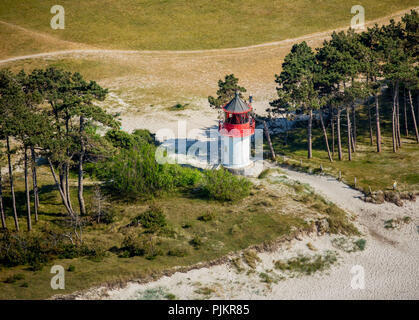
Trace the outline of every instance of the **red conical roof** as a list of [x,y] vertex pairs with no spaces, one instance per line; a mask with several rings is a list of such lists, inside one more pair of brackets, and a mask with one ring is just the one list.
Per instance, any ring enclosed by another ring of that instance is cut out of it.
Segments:
[[240,98],[239,93],[236,93],[234,98],[222,108],[226,112],[234,114],[246,113],[250,111],[252,108],[245,102]]

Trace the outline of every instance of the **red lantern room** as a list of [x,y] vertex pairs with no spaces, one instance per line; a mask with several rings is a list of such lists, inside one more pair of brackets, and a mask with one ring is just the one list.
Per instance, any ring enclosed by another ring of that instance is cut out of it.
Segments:
[[252,110],[251,104],[248,104],[241,99],[238,92],[236,93],[234,98],[222,108],[225,114],[224,121],[220,121],[219,128],[220,134],[227,136],[233,136],[237,137],[250,136],[254,134],[255,124],[253,120],[249,114]]
[[225,114],[224,121],[220,121],[219,126],[219,132],[222,137],[222,146],[223,166],[231,168],[240,168],[248,166],[250,163],[250,139],[255,130],[255,123],[250,114],[252,110],[251,104],[248,104],[241,99],[238,92],[235,97],[222,108]]

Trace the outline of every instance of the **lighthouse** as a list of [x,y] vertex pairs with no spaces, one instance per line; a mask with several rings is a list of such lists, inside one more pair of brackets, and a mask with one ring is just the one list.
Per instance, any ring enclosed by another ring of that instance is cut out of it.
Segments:
[[255,123],[250,114],[252,110],[252,106],[241,99],[238,92],[236,92],[235,97],[223,107],[224,115],[224,120],[219,122],[219,131],[222,142],[221,147],[222,163],[225,168],[236,169],[247,167],[251,164],[250,157],[251,136],[255,133]]

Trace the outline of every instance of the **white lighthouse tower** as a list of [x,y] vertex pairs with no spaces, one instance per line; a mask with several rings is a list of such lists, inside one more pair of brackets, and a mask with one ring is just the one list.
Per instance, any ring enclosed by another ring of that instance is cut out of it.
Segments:
[[224,121],[220,121],[219,126],[219,131],[222,141],[221,149],[222,147],[222,163],[224,167],[232,169],[237,169],[246,167],[251,164],[250,157],[251,136],[255,133],[255,123],[249,114],[252,109],[251,105],[246,103],[240,98],[239,93],[236,93],[235,97],[222,108],[225,114]]

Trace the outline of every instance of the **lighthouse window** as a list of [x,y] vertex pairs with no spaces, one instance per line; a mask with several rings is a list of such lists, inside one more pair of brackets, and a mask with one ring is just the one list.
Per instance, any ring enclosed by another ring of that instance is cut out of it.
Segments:
[[244,124],[248,122],[249,120],[248,114],[247,113],[243,114],[231,114],[227,113],[226,116],[226,123],[233,124]]

